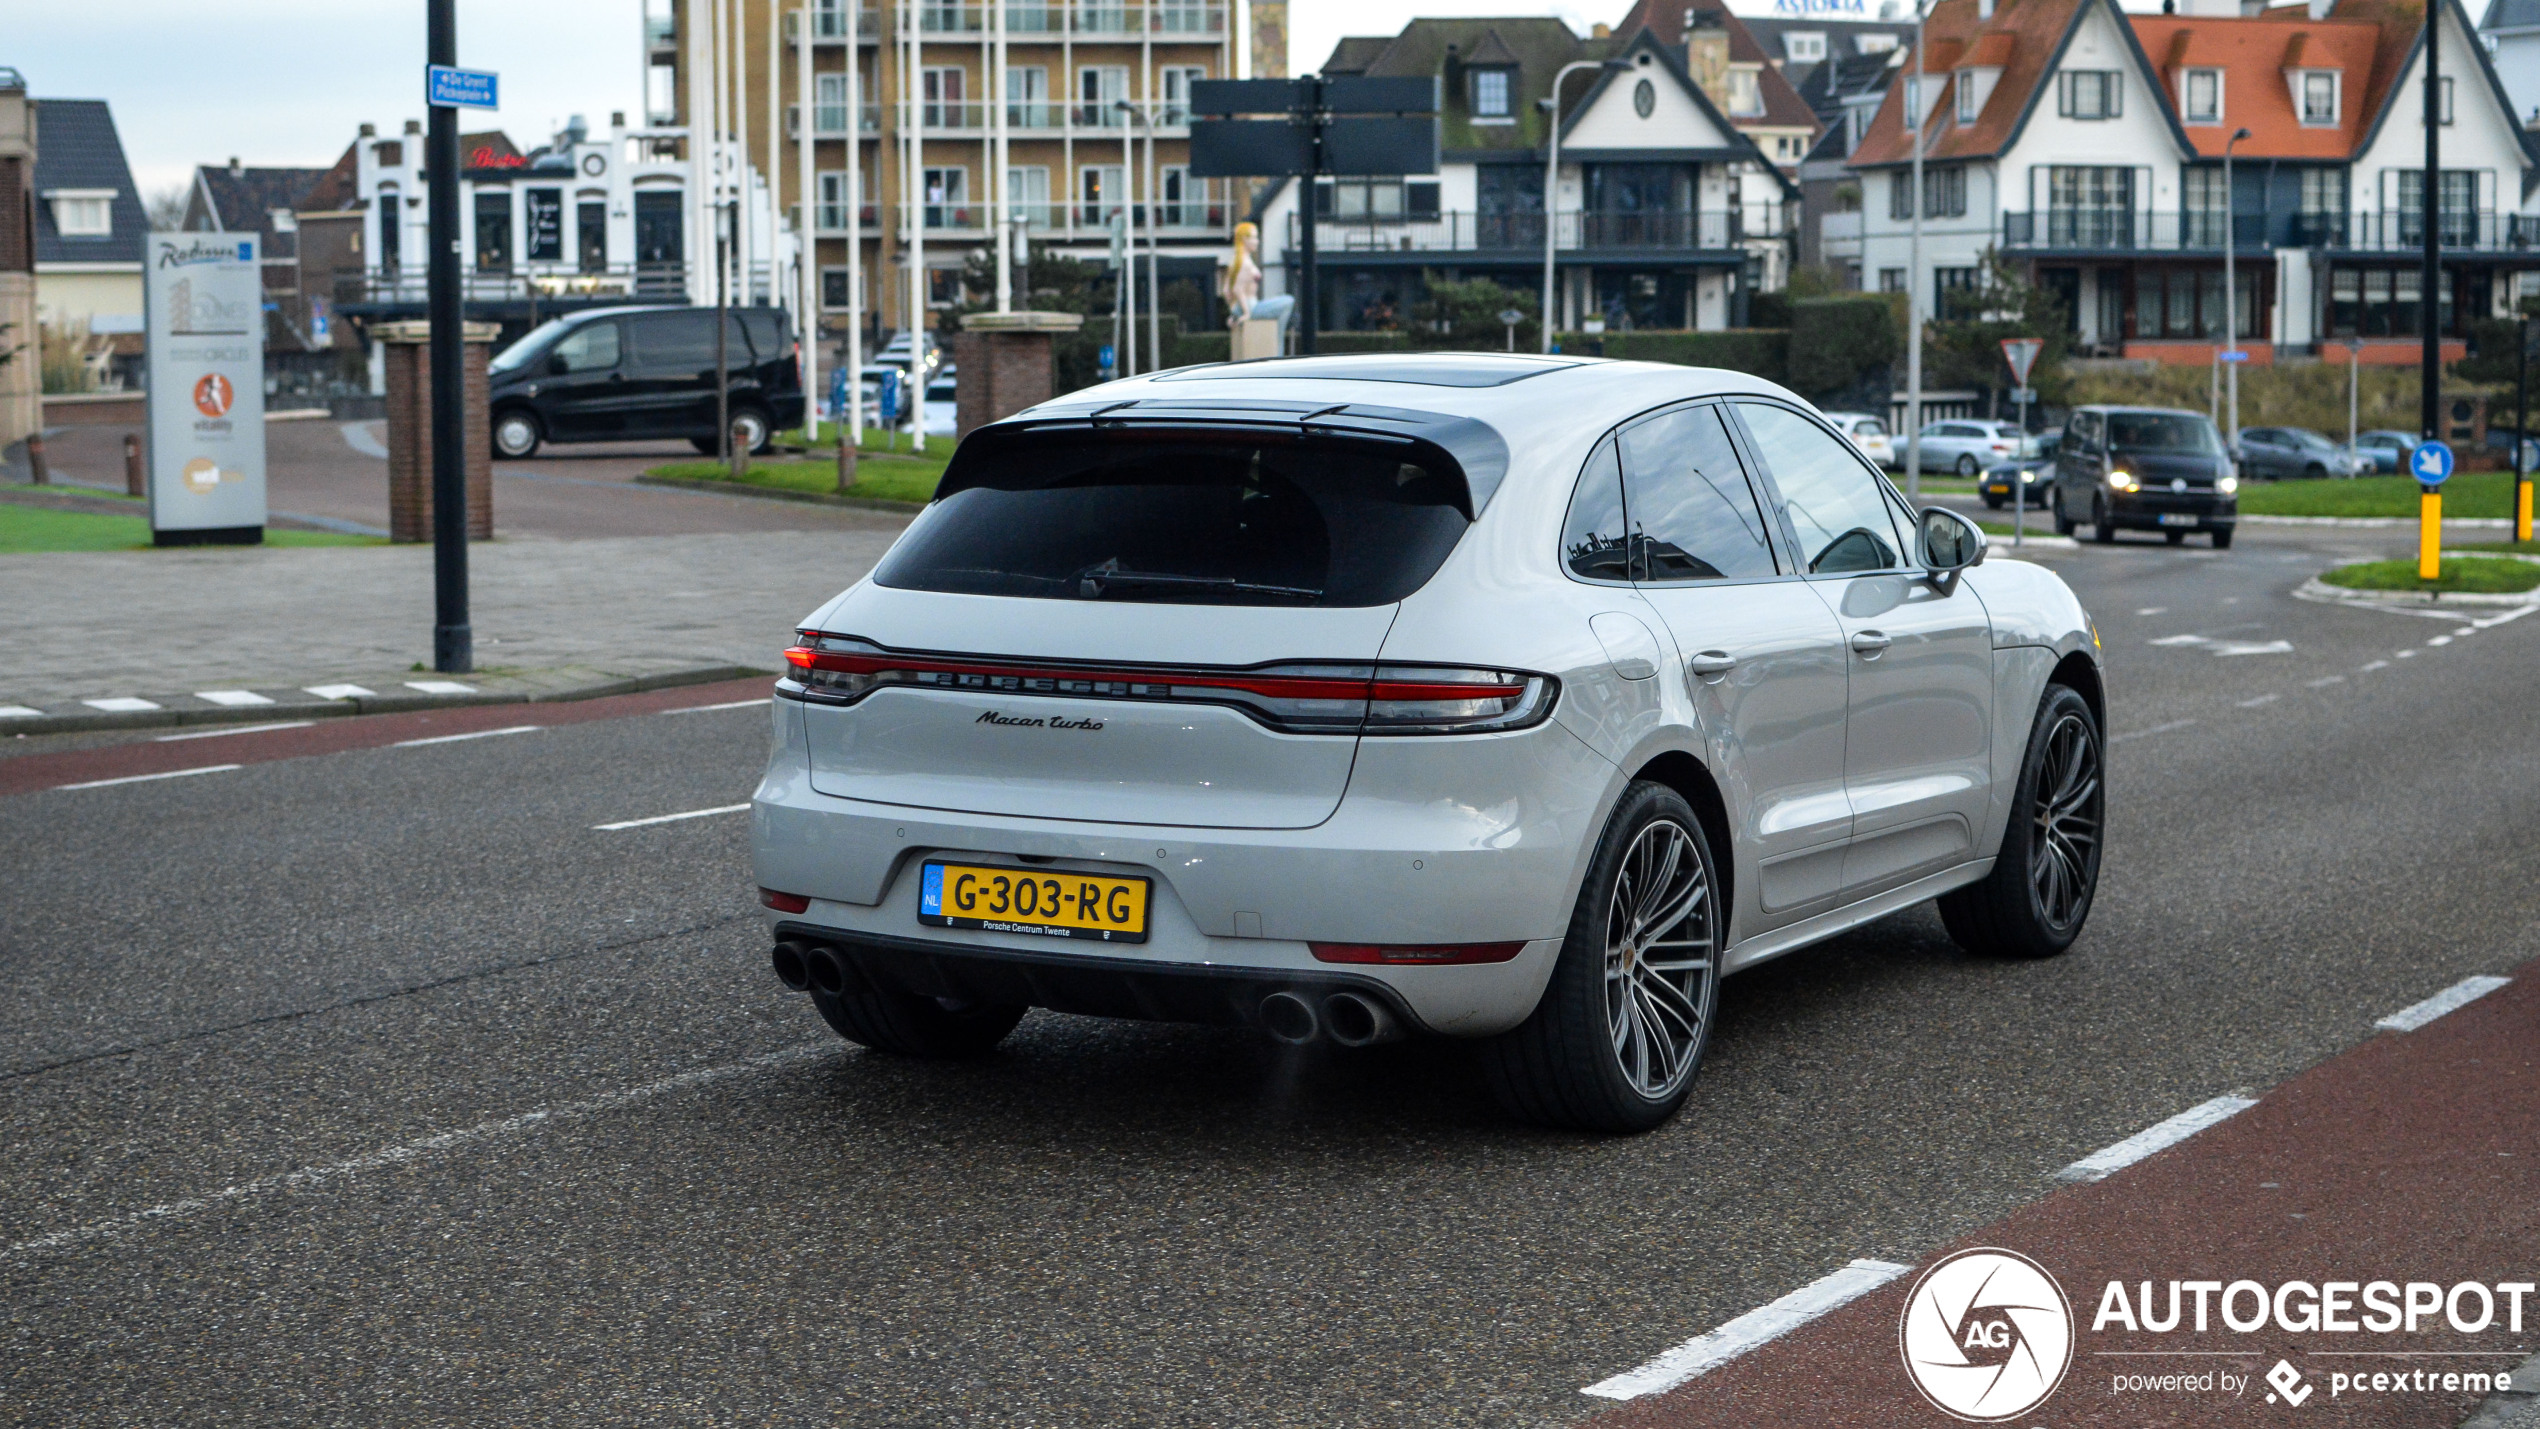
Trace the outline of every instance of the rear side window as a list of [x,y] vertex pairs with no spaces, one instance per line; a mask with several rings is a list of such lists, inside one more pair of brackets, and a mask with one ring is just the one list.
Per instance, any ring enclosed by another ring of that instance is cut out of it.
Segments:
[[1774,575],[1776,569],[1765,535],[1760,508],[1716,408],[1705,405],[1670,411],[1637,423],[1622,434],[1625,500],[1637,579],[1670,582]]
[[565,372],[606,371],[617,367],[620,356],[620,340],[618,324],[610,321],[598,321],[576,328],[556,343],[552,354],[560,363],[560,370]]
[[1355,607],[1400,601],[1433,576],[1469,524],[1460,507],[1462,475],[1404,460],[1410,449],[1325,438],[1167,430],[1112,429],[1089,433],[1042,433],[986,451],[966,473],[969,485],[939,500],[880,565],[874,579],[888,587],[969,594],[1146,603]]
[[1616,443],[1610,438],[1598,446],[1585,467],[1565,528],[1562,547],[1564,564],[1572,574],[1588,580],[1623,582],[1631,579],[1627,531]]
[[[696,374],[712,368],[716,360],[715,321],[711,309],[646,314],[629,322],[638,364],[652,370]],[[727,314],[726,361],[735,368],[748,367],[753,361],[749,339],[740,314]]]

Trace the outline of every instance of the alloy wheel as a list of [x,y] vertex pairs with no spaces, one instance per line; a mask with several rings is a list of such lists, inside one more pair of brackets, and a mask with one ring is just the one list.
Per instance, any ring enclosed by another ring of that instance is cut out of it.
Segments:
[[1718,920],[1710,870],[1687,829],[1670,819],[1659,819],[1640,830],[1619,865],[1608,904],[1605,949],[1605,1002],[1611,1046],[1623,1075],[1639,1095],[1656,1101],[1674,1093],[1695,1070],[1713,1009],[1717,982]]
[[2103,788],[2097,744],[2087,723],[2080,715],[2067,712],[2047,735],[2039,768],[2031,816],[2030,881],[2041,911],[2048,923],[2059,929],[2071,926],[2084,910],[2094,882],[2102,819]]

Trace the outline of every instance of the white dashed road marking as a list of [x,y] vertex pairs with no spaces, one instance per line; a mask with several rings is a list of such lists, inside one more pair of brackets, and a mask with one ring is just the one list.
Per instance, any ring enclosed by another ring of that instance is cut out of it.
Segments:
[[109,698],[81,700],[81,703],[105,712],[137,712],[158,710],[162,707],[154,702],[136,697],[109,697]]
[[769,705],[772,701],[772,697],[761,698],[682,708],[664,711],[664,715],[682,715],[692,713],[718,711]]
[[1667,1391],[1815,1319],[1909,1272],[1912,1266],[1858,1258],[1844,1268],[1682,1344],[1635,1369],[1583,1389],[1587,1395],[1616,1400],[1628,1400]]
[[2256,708],[2272,702],[2278,699],[2280,695],[2269,693],[2246,700],[2236,702],[2238,708]]
[[534,725],[523,725],[496,729],[398,741],[392,747],[416,747],[538,731],[545,727]]
[[230,763],[155,773],[121,777],[55,786],[60,790],[83,790],[236,770],[244,766],[234,763]]
[[2359,672],[2370,672],[2388,667],[2390,663],[2388,660],[2376,660],[2359,667]]
[[2208,649],[2215,657],[2228,657],[2290,653],[2295,649],[2289,640],[2279,639],[2263,641],[2228,640],[2190,634],[2154,639],[2148,643],[2157,647],[2195,647]]
[[455,681],[426,680],[402,682],[408,687],[423,693],[437,695],[449,695],[477,693],[476,687]]
[[268,697],[243,689],[196,691],[194,697],[224,707],[248,707],[274,704],[273,700]]
[[301,720],[229,727],[181,733],[155,737],[155,742],[179,742],[310,727],[315,721]]
[[2147,607],[2139,609],[2134,613],[2138,616],[2152,616],[2167,613],[2167,607]]
[[2331,675],[2307,683],[2307,687],[2315,689],[2322,688],[2345,681],[2345,677],[2341,675]]
[[18,718],[41,717],[42,710],[22,705],[8,704],[0,706],[0,718]]
[[614,831],[692,819],[748,811],[752,805],[745,803],[695,810],[592,826],[595,831]]
[[2407,1032],[2417,1030],[2440,1017],[2508,984],[2512,979],[2493,975],[2477,975],[2465,979],[2440,993],[2378,1020],[2374,1025],[2377,1029]]
[[374,692],[357,684],[339,683],[304,688],[306,692],[323,699],[334,700],[375,697]]
[[2207,1101],[2080,1160],[2056,1173],[2055,1179],[2068,1182],[2095,1182],[2257,1104],[2254,1099],[2227,1095]]
[[2131,732],[2110,736],[2108,743],[2122,742],[2166,733],[2194,725],[2198,722],[2193,718],[2174,721]]
[[578,1101],[540,1108],[330,1163],[307,1167],[229,1186],[195,1198],[171,1202],[11,1244],[0,1257],[77,1244],[145,1226],[153,1222],[187,1217],[220,1205],[244,1201],[273,1191],[299,1188],[366,1171],[386,1169],[470,1143],[509,1136],[555,1122],[631,1106],[674,1092],[837,1051],[835,1039],[824,1039],[734,1063],[682,1073],[647,1084]]

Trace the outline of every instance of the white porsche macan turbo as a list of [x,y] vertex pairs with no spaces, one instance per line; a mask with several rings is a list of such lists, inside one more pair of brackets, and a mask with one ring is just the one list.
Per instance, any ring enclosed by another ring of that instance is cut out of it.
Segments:
[[1657,1126],[1683,1101],[1704,1052],[1723,975],[1935,897],[1958,942],[1979,953],[2036,958],[2068,948],[2091,908],[2104,824],[2102,671],[2092,627],[2073,594],[2041,566],[1986,558],[1983,534],[1948,510],[1912,511],[1854,446],[1788,391],[1742,373],[1637,363],[1472,353],[1289,359],[1180,369],[1069,394],[968,435],[928,505],[871,574],[806,618],[773,702],[774,750],[753,805],[756,878],[773,913],[775,971],[844,1036],[881,1051],[938,1058],[986,1052],[1030,1009],[1254,1026],[1288,1042],[1366,1043],[1419,1034],[1481,1039],[1492,1086],[1513,1113],[1538,1122],[1621,1132]]

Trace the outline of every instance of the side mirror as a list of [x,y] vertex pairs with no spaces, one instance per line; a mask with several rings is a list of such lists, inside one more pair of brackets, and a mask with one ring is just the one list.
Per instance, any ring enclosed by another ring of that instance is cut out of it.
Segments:
[[567,375],[570,370],[566,356],[562,352],[549,355],[546,364],[548,374],[556,376]]
[[1940,507],[1927,507],[1919,517],[1923,565],[1941,584],[1944,591],[1951,587],[1960,573],[1982,562],[1988,549],[1987,537],[1972,520],[1954,511]]

